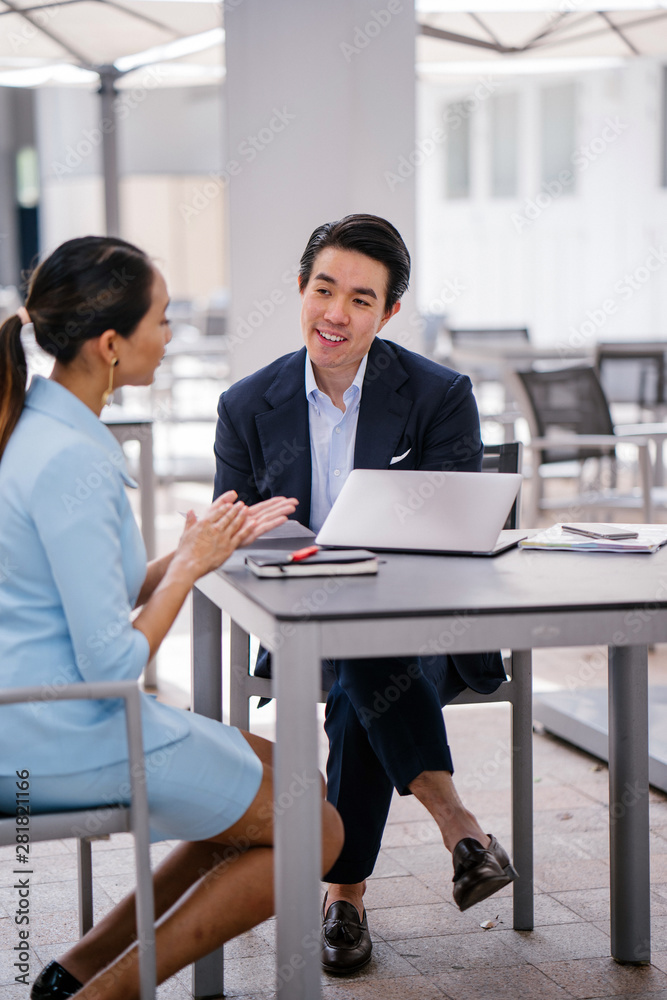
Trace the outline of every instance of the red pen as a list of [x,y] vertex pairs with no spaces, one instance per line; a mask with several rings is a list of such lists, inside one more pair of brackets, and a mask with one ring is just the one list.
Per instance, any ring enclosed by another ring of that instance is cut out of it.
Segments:
[[295,551],[291,553],[288,559],[289,562],[298,562],[306,559],[315,554],[319,551],[319,547],[317,545],[313,545]]

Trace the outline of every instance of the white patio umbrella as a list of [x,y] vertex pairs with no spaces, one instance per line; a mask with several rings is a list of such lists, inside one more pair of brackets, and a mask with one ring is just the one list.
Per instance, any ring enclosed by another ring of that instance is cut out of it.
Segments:
[[223,53],[222,4],[215,0],[0,0],[0,84],[25,87],[62,84],[90,86],[98,82],[101,105],[101,120],[110,123],[102,132],[102,149],[106,227],[108,235],[119,235],[116,96],[119,87],[132,84],[132,74],[149,66],[159,67],[162,83],[206,83],[221,79],[223,72]]
[[458,10],[459,4],[443,0],[417,0],[418,22],[418,63],[430,65],[470,60],[481,61],[511,60],[517,64],[528,59],[579,59],[630,58],[636,56],[661,56],[667,52],[667,9],[656,0],[605,0],[552,0],[552,4],[541,0],[489,0],[467,4],[465,12]]

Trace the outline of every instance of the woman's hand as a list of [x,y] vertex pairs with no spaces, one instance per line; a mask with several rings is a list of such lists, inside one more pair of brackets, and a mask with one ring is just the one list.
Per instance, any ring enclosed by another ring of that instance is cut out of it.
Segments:
[[197,518],[191,510],[186,516],[186,524],[177,548],[173,555],[155,563],[155,573],[151,571],[144,587],[146,603],[132,624],[148,638],[150,656],[154,656],[195,581],[220,566],[237,547],[251,542],[265,532],[285,521],[288,515],[296,509],[297,500],[278,497],[256,504],[251,508],[236,500],[237,493],[229,491],[217,499],[201,518]]
[[298,501],[294,498],[276,497],[256,504],[249,508],[236,499],[236,491],[228,491],[216,499],[205,514],[198,519],[192,510],[188,512],[184,531],[174,557],[175,569],[184,569],[191,574],[192,582],[223,564],[235,549],[243,545],[249,545],[264,533],[285,522],[289,514],[295,511]]
[[199,519],[191,509],[187,514],[185,527],[171,565],[173,572],[185,571],[193,581],[221,566],[236,548],[252,539],[256,527],[254,519],[249,514],[249,509],[242,502],[230,503],[229,493],[218,498]]

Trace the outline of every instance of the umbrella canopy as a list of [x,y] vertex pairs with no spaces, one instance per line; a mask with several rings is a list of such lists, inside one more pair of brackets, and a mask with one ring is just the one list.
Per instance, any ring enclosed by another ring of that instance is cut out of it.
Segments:
[[545,4],[518,0],[514,5],[503,3],[504,7],[514,6],[524,8],[519,10],[490,9],[491,3],[473,5],[466,13],[449,9],[446,0],[423,0],[418,5],[419,28],[418,63],[429,64],[455,61],[542,58],[619,58],[643,55],[660,56],[667,52],[667,10],[659,3],[636,3],[633,10],[613,9],[613,4],[605,3],[592,10],[588,0],[567,0],[558,4],[558,10],[541,9]]
[[103,131],[102,146],[106,225],[109,235],[119,235],[116,105],[116,90],[125,83],[132,86],[132,74],[148,66],[160,67],[159,79],[164,83],[205,83],[221,79],[223,72],[223,33],[221,21],[222,5],[215,0],[47,0],[0,0],[0,84],[28,87],[49,84],[99,84],[102,120],[110,123]]
[[124,57],[143,55],[158,50],[148,61],[155,62],[162,52],[170,59],[167,46],[221,28],[221,4],[212,0],[110,0],[0,0],[0,69],[13,69],[59,63],[78,67],[95,72],[98,67],[114,64]]

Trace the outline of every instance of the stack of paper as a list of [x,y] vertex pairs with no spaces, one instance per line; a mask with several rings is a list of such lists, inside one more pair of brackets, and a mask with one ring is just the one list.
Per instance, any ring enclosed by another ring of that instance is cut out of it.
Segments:
[[[667,542],[667,524],[604,524],[585,522],[568,522],[556,524],[520,542],[520,547],[528,549],[565,550],[575,551],[651,553],[656,551]],[[620,535],[625,533],[632,534],[636,537],[616,538],[603,537],[607,535]],[[569,527],[576,531],[568,531]]]

